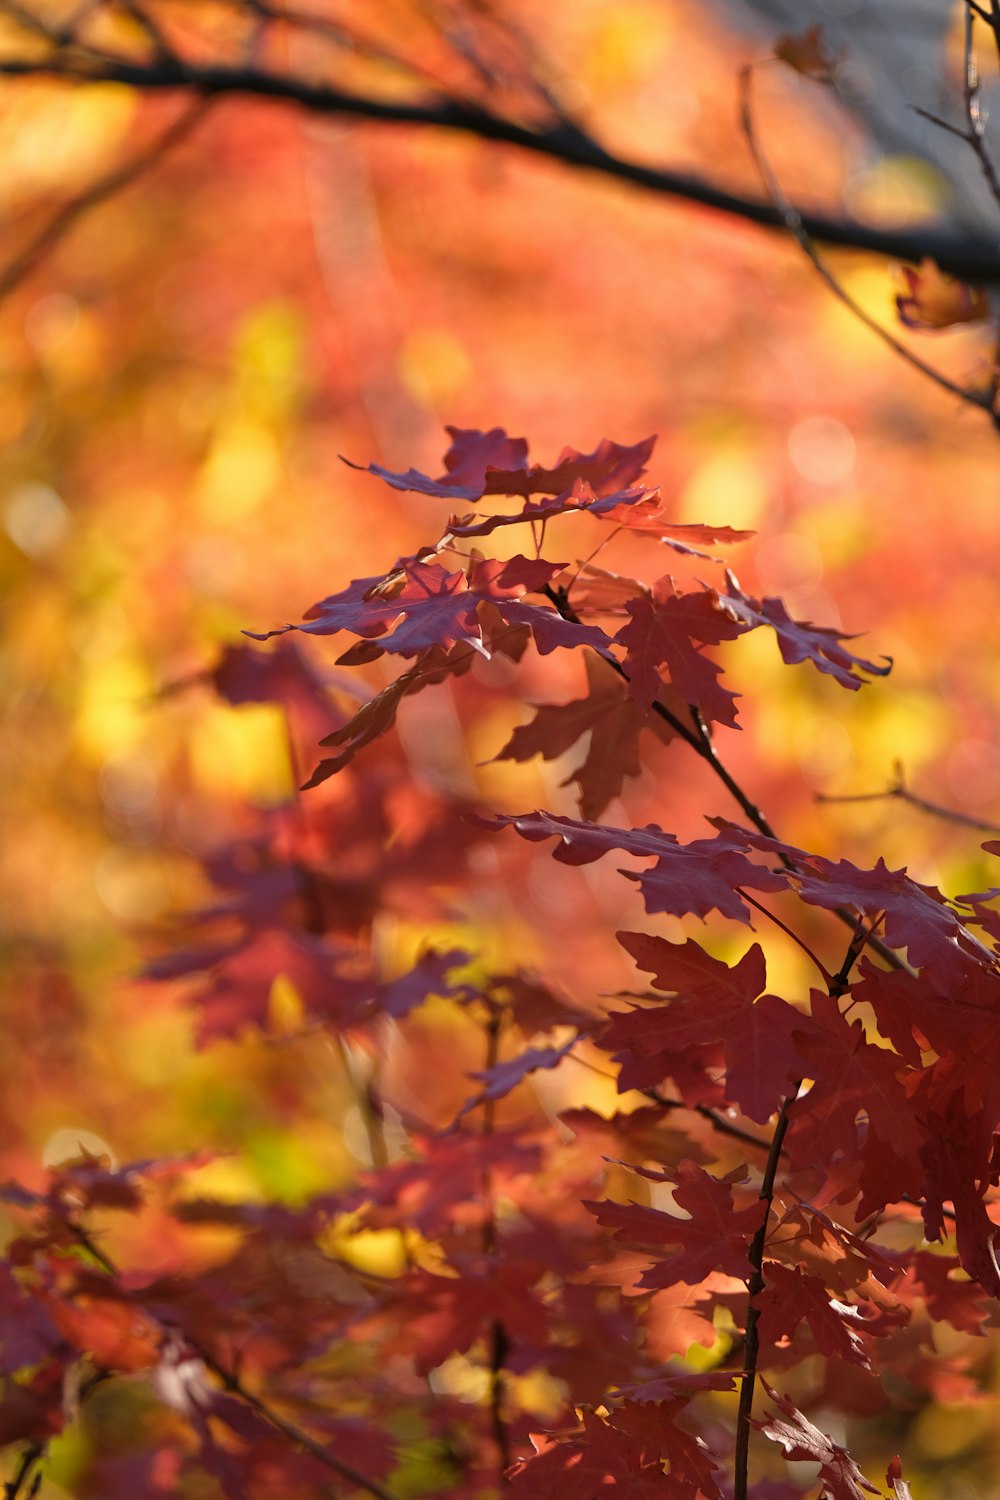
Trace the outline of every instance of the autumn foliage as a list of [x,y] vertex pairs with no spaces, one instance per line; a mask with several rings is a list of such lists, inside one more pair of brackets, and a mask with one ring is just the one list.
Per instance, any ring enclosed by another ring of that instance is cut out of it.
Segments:
[[[747,532],[678,522],[648,477],[653,441],[564,451],[546,468],[505,432],[452,429],[441,478],[371,466],[372,479],[443,502],[440,536],[372,576],[334,584],[297,626],[247,622],[268,647],[231,643],[213,668],[171,691],[281,705],[305,790],[258,814],[203,859],[204,904],[188,912],[137,981],[142,994],[181,993],[201,1047],[263,1038],[340,1055],[369,1165],[352,1183],[284,1204],[211,1195],[198,1186],[212,1155],[114,1164],[87,1151],[53,1169],[44,1188],[3,1187],[19,1226],[0,1269],[3,1442],[18,1449],[10,1492],[42,1461],[49,1441],[126,1387],[130,1440],[80,1475],[80,1495],[516,1495],[591,1500],[600,1495],[783,1499],[804,1493],[779,1460],[807,1461],[832,1500],[907,1494],[898,1459],[867,1477],[822,1413],[900,1410],[965,1386],[962,1370],[934,1351],[942,1339],[980,1335],[1000,1284],[991,1193],[1000,1178],[996,889],[949,898],[880,860],[871,868],[786,844],[718,757],[719,729],[740,727],[740,642],[767,631],[784,661],[852,693],[891,667],[857,653],[843,632],[795,618],[779,599],[748,594],[725,564]],[[536,683],[556,655],[580,659],[576,697],[539,701],[490,756],[497,762],[557,761],[581,814],[507,810],[431,774],[450,742],[449,715],[474,718],[533,662]],[[533,891],[566,945],[584,941],[587,879],[596,865],[624,876],[619,988],[566,986],[513,944],[477,943],[477,922],[502,899],[501,876]],[[684,756],[704,762],[719,793],[700,837],[602,821],[650,762],[662,777]],[[112,1257],[107,1239],[124,1215],[158,1222],[169,1264]],[[426,773],[408,767],[396,733],[417,694],[444,705],[422,719]],[[603,1109],[580,1104],[578,1084],[592,1073],[609,1086]],[[385,936],[398,924],[436,936],[391,950]]]

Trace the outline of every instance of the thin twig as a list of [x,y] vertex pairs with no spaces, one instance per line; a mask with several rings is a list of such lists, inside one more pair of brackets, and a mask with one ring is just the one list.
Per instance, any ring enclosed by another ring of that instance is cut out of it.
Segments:
[[985,122],[979,99],[980,85],[974,47],[974,25],[976,14],[983,15],[978,6],[967,5],[964,18],[963,108],[966,122],[965,129],[958,128],[927,109],[915,106],[915,113],[966,143],[976,155],[994,201],[1000,206],[1000,179],[985,143]]
[[685,1104],[683,1100],[671,1098],[661,1093],[658,1089],[650,1087],[641,1090],[643,1095],[659,1105],[664,1111],[669,1112],[675,1109],[685,1109],[697,1114],[708,1121],[716,1132],[734,1139],[760,1150],[770,1150],[768,1141],[741,1127],[732,1123],[716,1110],[703,1104],[691,1105]]
[[[709,1122],[717,1133],[728,1136],[757,1149],[767,1151],[770,1144],[767,1140],[733,1123],[718,1111],[706,1105],[688,1105],[682,1100],[668,1097],[655,1087],[647,1087],[638,1091],[644,1096],[667,1112],[680,1109],[696,1113]],[[569,1053],[567,1059],[609,1081],[615,1082],[615,1076],[575,1053]]]
[[979,393],[954,381],[914,353],[865,310],[840,282],[818,249],[804,218],[788,200],[760,145],[753,119],[752,100],[752,81],[755,65],[751,64],[740,70],[741,123],[746,140],[769,196],[779,212],[787,229],[829,289],[843,305],[901,359],[943,389],[964,402],[986,412],[995,427],[1000,431],[1000,414],[993,410],[993,393]]
[[[352,1464],[338,1457],[244,1386],[238,1375],[220,1362],[196,1337],[161,1318],[162,1326],[180,1334],[204,1365],[217,1377],[228,1392],[239,1397],[269,1424],[331,1471],[379,1500],[398,1500],[394,1493],[355,1468]],[[81,1225],[73,1225],[72,1230],[78,1242],[108,1275],[117,1278],[121,1275],[114,1263]]]
[[1000,825],[930,801],[910,791],[904,783],[902,766],[897,763],[895,770],[895,780],[890,786],[879,792],[835,795],[831,794],[816,794],[815,801],[826,804],[845,804],[895,800],[901,801],[931,816],[979,832],[991,833],[1000,835]]
[[[169,65],[106,56],[86,57],[64,51],[47,58],[6,58],[0,61],[0,74],[13,78],[48,76],[74,83],[119,82],[148,93],[181,88],[208,95],[245,95],[295,104],[317,115],[343,115],[397,125],[421,126],[460,132],[511,145],[539,156],[729,214],[765,228],[787,228],[785,218],[773,203],[730,192],[700,175],[675,171],[614,154],[575,125],[561,117],[547,127],[531,128],[474,103],[465,103],[445,93],[420,100],[395,100],[362,95],[336,86],[253,67],[195,63],[187,59]],[[846,218],[803,213],[800,224],[814,241],[874,252],[892,259],[915,261],[931,256],[944,271],[971,282],[984,285],[1000,281],[1000,270],[994,242],[988,237],[929,228],[884,230]]]
[[129,186],[158,163],[175,147],[191,134],[204,117],[212,102],[209,98],[196,100],[140,153],[93,183],[85,190],[61,206],[31,241],[0,270],[0,302],[24,281],[55,248],[79,219]]

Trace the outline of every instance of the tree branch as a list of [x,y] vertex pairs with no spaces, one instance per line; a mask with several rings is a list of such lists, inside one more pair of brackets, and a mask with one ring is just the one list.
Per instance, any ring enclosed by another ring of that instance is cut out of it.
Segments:
[[1000,825],[930,801],[910,791],[905,783],[901,764],[897,763],[894,770],[895,780],[890,786],[879,792],[835,795],[829,794],[816,794],[816,801],[828,804],[844,804],[891,800],[899,800],[929,815],[974,831],[1000,835]]
[[[245,1387],[237,1374],[222,1364],[198,1339],[161,1318],[160,1323],[180,1335],[201,1361],[220,1381],[225,1389],[242,1400],[270,1425],[332,1472],[378,1500],[399,1500],[392,1491],[365,1475],[351,1464],[337,1456]],[[79,1243],[108,1276],[118,1278],[120,1273],[115,1265],[84,1228],[74,1223],[72,1230]]]
[[789,232],[830,290],[844,306],[890,348],[894,354],[940,387],[960,400],[986,412],[995,427],[1000,431],[1000,414],[994,410],[994,392],[980,393],[955,382],[913,352],[869,314],[843,286],[819,252],[803,217],[787,200],[758,140],[752,115],[752,66],[746,66],[740,73],[741,115],[744,134],[765,185]]
[[61,206],[29,243],[0,270],[0,301],[6,299],[55,248],[80,218],[130,185],[162,160],[167,153],[193,132],[211,105],[211,98],[198,98],[147,147],[128,161],[98,179],[82,192]]
[[[773,203],[729,191],[702,176],[655,166],[613,154],[572,121],[560,117],[547,127],[530,128],[480,105],[433,93],[423,100],[389,100],[361,94],[327,83],[319,83],[249,66],[201,65],[175,57],[145,61],[59,50],[45,58],[6,58],[0,62],[0,75],[11,78],[50,77],[76,84],[118,82],[148,93],[182,89],[208,96],[248,96],[294,104],[314,114],[346,116],[385,124],[442,129],[500,142],[565,165],[592,171],[658,194],[697,204],[770,229],[787,229],[785,217]],[[1000,282],[1000,257],[993,239],[936,227],[883,230],[849,218],[802,212],[799,222],[810,238],[828,245],[864,250],[893,259],[917,262],[928,256],[951,275],[979,284]]]

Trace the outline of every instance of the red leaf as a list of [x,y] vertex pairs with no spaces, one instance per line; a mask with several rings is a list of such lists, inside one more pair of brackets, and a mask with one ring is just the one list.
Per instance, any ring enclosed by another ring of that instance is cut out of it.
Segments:
[[818,1463],[822,1480],[831,1500],[865,1500],[865,1494],[878,1494],[878,1489],[867,1480],[847,1451],[813,1424],[788,1398],[780,1396],[766,1381],[762,1380],[766,1392],[783,1413],[785,1420],[772,1416],[767,1422],[753,1422],[756,1427],[784,1449],[786,1459],[790,1461],[804,1460]]
[[896,1454],[890,1461],[887,1469],[886,1482],[895,1500],[912,1500],[912,1495],[908,1484],[902,1477],[901,1460]]
[[381,651],[410,657],[435,646],[447,651],[462,643],[489,659],[479,605],[492,605],[507,625],[530,627],[537,647],[543,655],[557,648],[589,645],[603,651],[610,642],[600,628],[567,620],[547,605],[527,604],[522,595],[542,590],[566,565],[518,556],[506,561],[487,559],[476,564],[467,572],[446,570],[439,563],[407,559],[387,578],[357,580],[344,590],[312,606],[304,623],[264,633],[245,632],[260,640],[293,629],[316,635],[331,635],[347,629],[365,639],[374,640]]
[[833,81],[837,67],[837,61],[825,52],[822,28],[817,22],[797,37],[785,34],[780,37],[775,48],[775,56],[789,65],[797,72],[818,82],[828,83]]
[[486,1071],[474,1073],[469,1076],[483,1083],[484,1087],[463,1106],[463,1115],[487,1100],[497,1100],[506,1096],[532,1073],[541,1070],[550,1070],[558,1067],[577,1044],[579,1037],[575,1036],[560,1046],[541,1046],[527,1048],[515,1057],[500,1063]]
[[611,1202],[584,1202],[602,1225],[614,1229],[614,1238],[622,1243],[649,1249],[667,1245],[678,1245],[681,1249],[653,1265],[642,1277],[641,1285],[651,1288],[667,1287],[679,1281],[695,1286],[714,1270],[745,1280],[751,1274],[747,1254],[749,1240],[764,1220],[765,1204],[759,1201],[741,1210],[734,1209],[732,1178],[717,1179],[692,1162],[683,1162],[674,1173],[665,1173],[661,1179],[677,1182],[673,1197],[678,1207],[690,1214],[690,1219],[680,1219],[661,1211],[634,1204],[622,1205]]
[[41,1365],[63,1346],[63,1340],[41,1302],[32,1296],[15,1278],[8,1263],[0,1260],[0,1375],[12,1375],[27,1366]]
[[622,830],[538,811],[530,814],[499,816],[481,820],[484,826],[498,828],[512,825],[521,836],[536,842],[555,835],[560,841],[552,856],[561,863],[576,865],[590,863],[614,848],[641,857],[657,858],[653,869],[641,875],[622,871],[639,884],[648,912],[706,916],[713,908],[733,920],[750,923],[750,910],[740,896],[740,886],[763,891],[785,890],[786,878],[750,861],[744,852],[750,845],[750,837],[730,825],[713,838],[680,845],[674,836],[651,824],[641,829]]
[[[778,1347],[783,1340],[792,1341],[801,1322],[806,1322],[822,1355],[871,1369],[871,1363],[858,1334],[864,1327],[864,1320],[858,1308],[830,1299],[823,1281],[796,1268],[769,1261],[764,1266],[765,1288],[754,1300],[760,1314],[758,1332],[761,1345],[768,1349]],[[806,1347],[803,1358],[810,1352]]]
[[515,730],[495,759],[523,762],[539,754],[549,761],[567,752],[585,735],[591,735],[584,760],[560,785],[576,781],[580,790],[580,811],[585,820],[597,819],[611,801],[621,793],[624,778],[637,777],[642,771],[638,753],[639,732],[647,728],[665,743],[673,737],[673,732],[665,721],[642,710],[629,695],[628,685],[597,657],[589,654],[585,662],[589,688],[587,696],[564,704],[535,706],[533,720]]
[[727,572],[728,593],[716,595],[719,608],[742,627],[751,630],[761,626],[770,626],[775,632],[782,658],[789,665],[811,660],[819,671],[833,676],[842,686],[856,690],[864,683],[860,673],[878,676],[887,676],[892,666],[892,659],[885,659],[885,666],[852,655],[840,645],[841,640],[850,638],[833,629],[793,620],[788,614],[783,602],[777,598],[754,599],[743,592],[734,576]]
[[599,496],[634,484],[642,475],[655,442],[655,436],[629,447],[603,439],[591,454],[582,454],[571,448],[564,449],[552,469],[528,465],[526,440],[509,438],[504,430],[496,427],[488,432],[447,426],[453,442],[444,459],[446,474],[436,481],[411,468],[404,473],[395,473],[377,464],[349,466],[373,472],[395,488],[441,497],[475,500],[488,493],[527,496],[533,493],[561,494],[579,480],[585,480]]
[[665,668],[668,679],[685,702],[698,707],[706,718],[736,728],[735,695],[718,684],[721,668],[701,651],[703,644],[735,639],[744,628],[716,606],[716,595],[710,591],[677,594],[670,577],[663,577],[647,592],[625,604],[630,619],[614,639],[627,649],[624,665],[633,698],[647,710],[663,684],[659,669]]
[[925,257],[917,268],[902,265],[896,268],[896,282],[901,288],[896,298],[896,307],[899,318],[907,327],[924,331],[936,331],[961,324],[979,321],[989,316],[990,308],[989,299],[983,291],[942,272],[933,259]]

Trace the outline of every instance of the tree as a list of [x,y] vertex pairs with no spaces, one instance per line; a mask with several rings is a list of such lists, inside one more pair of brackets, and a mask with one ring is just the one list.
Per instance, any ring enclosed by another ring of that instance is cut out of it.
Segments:
[[[110,492],[73,552],[82,624],[48,648],[40,610],[11,623],[14,664],[74,653],[80,756],[57,771],[70,803],[91,749],[113,843],[96,865],[101,900],[146,931],[143,976],[113,989],[72,928],[23,941],[10,994],[30,1043],[10,1068],[8,1113],[17,1130],[44,1099],[76,1094],[86,1048],[110,1094],[100,1123],[135,1150],[115,1161],[104,1136],[54,1140],[46,1178],[21,1150],[4,1275],[4,1439],[15,1448],[7,1494],[50,1485],[75,1494],[378,1494],[550,1493],[799,1494],[779,1459],[812,1460],[827,1495],[907,1492],[883,1431],[856,1425],[847,1451],[841,1416],[886,1411],[924,1494],[934,1492],[933,1454],[906,1415],[984,1396],[989,1305],[999,1281],[994,1243],[996,921],[989,867],[954,821],[929,824],[939,860],[961,847],[960,899],[897,867],[913,829],[894,814],[928,809],[898,776],[884,795],[833,811],[809,800],[850,764],[819,752],[861,701],[895,694],[886,654],[903,637],[891,615],[862,647],[765,583],[782,569],[801,597],[811,537],[792,512],[761,539],[758,588],[727,572],[750,540],[742,515],[676,516],[678,460],[640,437],[531,451],[504,428],[451,427],[441,477],[363,458],[336,366],[311,380],[316,422],[343,428],[353,468],[334,462],[339,537],[323,557],[326,495],[310,502],[302,482],[301,341],[289,309],[260,295],[290,263],[260,232],[274,212],[251,195],[260,251],[239,285],[196,155],[183,185],[194,211],[170,257],[206,247],[197,315],[248,307],[225,382],[205,379],[207,338],[173,272],[153,274],[156,221],[90,246],[71,285],[25,304],[40,391],[55,392],[45,458],[80,489],[23,480],[7,501],[7,531],[44,606],[46,567],[62,589],[72,501]],[[942,762],[979,767],[965,806],[989,801],[989,729],[988,643],[968,634],[958,663],[944,589],[925,653],[971,673],[950,701],[975,706],[977,734],[943,739]],[[445,339],[388,380],[379,309],[364,309],[362,389],[371,422],[399,452],[423,378],[457,360]],[[158,701],[137,713],[141,657],[107,649],[85,604],[118,568],[145,648],[157,641]],[[489,64],[514,113],[551,107],[506,30],[450,35],[450,65]],[[110,411],[89,388],[77,330],[105,326],[97,265],[109,248],[144,277],[120,276]],[[824,543],[844,549],[846,624],[870,625],[885,564],[852,551],[850,505],[833,489]],[[788,452],[806,484],[844,483],[846,423],[796,411]],[[791,745],[802,733],[777,678],[799,663],[794,700],[815,718],[809,781],[731,733],[748,718]],[[150,377],[133,321],[153,286],[173,359],[194,338],[195,373]],[[262,170],[257,114],[220,139],[235,180]],[[15,703],[45,774],[58,692]],[[528,329],[504,327],[532,401],[544,341],[534,306]],[[130,35],[169,79],[173,21],[140,14]],[[287,475],[299,505],[268,527],[254,520],[280,475],[279,442],[298,454]],[[258,531],[252,575],[232,587],[236,522]],[[970,555],[946,577],[981,636]],[[905,610],[928,589],[909,553],[893,574]],[[893,547],[909,542],[920,493],[888,514]],[[121,1057],[145,1078],[156,1104],[111,1084]],[[498,242],[489,293],[495,308],[505,256],[528,257],[522,225],[511,247]],[[27,817],[18,872],[30,896],[39,829]],[[913,645],[904,640],[902,687],[925,715]],[[927,321],[927,271],[901,288],[907,311]],[[877,748],[919,754],[909,722],[896,721]],[[326,596],[293,628],[299,576]],[[186,602],[200,590],[210,603],[197,652]],[[78,38],[43,67],[93,68]],[[963,428],[969,473],[991,437]],[[938,411],[941,397],[915,381],[909,400]],[[263,650],[239,640],[236,624],[277,641]],[[133,564],[154,535],[164,561]],[[942,284],[970,312],[978,294]],[[543,426],[566,419],[554,393]],[[50,1101],[31,1128],[58,1123]]]

